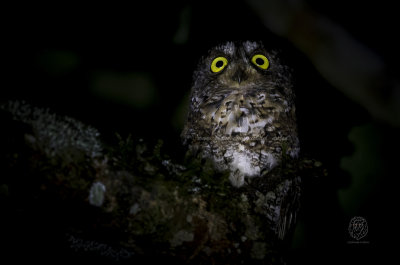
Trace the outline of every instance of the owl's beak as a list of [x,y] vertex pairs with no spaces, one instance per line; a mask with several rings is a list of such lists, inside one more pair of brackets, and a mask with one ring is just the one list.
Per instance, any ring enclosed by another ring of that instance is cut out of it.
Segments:
[[242,68],[238,68],[232,77],[232,80],[237,81],[239,84],[247,79],[247,76],[245,72]]

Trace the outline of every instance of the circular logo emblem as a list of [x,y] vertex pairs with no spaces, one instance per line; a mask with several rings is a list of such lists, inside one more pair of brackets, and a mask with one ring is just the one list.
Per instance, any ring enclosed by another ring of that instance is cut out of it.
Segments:
[[359,240],[367,235],[368,231],[368,227],[367,222],[363,217],[353,217],[350,221],[348,230],[351,237],[357,240]]

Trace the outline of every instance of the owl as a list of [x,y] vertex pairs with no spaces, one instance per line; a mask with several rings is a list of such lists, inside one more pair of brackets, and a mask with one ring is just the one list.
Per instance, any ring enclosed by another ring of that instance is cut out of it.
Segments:
[[277,52],[265,49],[263,43],[258,41],[225,42],[213,48],[201,59],[193,76],[188,117],[182,133],[183,142],[192,153],[212,160],[219,171],[229,171],[229,179],[233,186],[240,187],[246,183],[246,178],[250,178],[263,176],[281,163],[283,156],[297,157],[299,153],[299,142],[297,132],[294,101],[295,97],[289,68],[281,63]]

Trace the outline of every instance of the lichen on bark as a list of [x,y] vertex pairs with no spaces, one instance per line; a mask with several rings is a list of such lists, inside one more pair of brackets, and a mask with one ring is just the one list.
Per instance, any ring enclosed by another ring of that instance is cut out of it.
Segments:
[[[146,263],[150,261],[166,260],[178,263],[203,264],[240,264],[244,263],[265,264],[285,264],[284,254],[290,234],[284,240],[280,233],[289,220],[283,220],[281,206],[289,200],[298,204],[302,177],[317,176],[326,173],[321,165],[315,166],[315,160],[302,159],[285,161],[284,165],[273,170],[266,176],[250,179],[246,185],[240,188],[233,187],[228,180],[229,172],[216,172],[211,161],[189,156],[183,161],[174,161],[168,155],[168,150],[164,150],[161,140],[152,145],[141,139],[126,138],[116,135],[117,144],[110,146],[103,144],[98,131],[73,119],[59,116],[48,111],[41,110],[20,102],[2,104],[1,113],[5,127],[1,138],[5,147],[1,152],[1,166],[7,169],[7,177],[1,179],[2,190],[29,190],[29,192],[4,192],[7,201],[21,200],[17,196],[22,196],[27,200],[34,200],[47,210],[44,218],[52,215],[52,210],[66,220],[60,223],[59,228],[65,236],[65,253],[76,253],[84,255],[106,256],[110,261],[129,260]],[[80,246],[85,246],[84,242],[95,242],[83,252]],[[20,187],[21,182],[27,183],[28,189]],[[130,255],[118,255],[114,253],[126,253]]]

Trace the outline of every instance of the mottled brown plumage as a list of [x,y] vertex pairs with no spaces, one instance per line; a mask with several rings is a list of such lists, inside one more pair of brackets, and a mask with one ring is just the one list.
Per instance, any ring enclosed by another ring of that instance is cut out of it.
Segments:
[[243,41],[245,42],[228,42],[211,49],[207,55],[201,59],[197,69],[194,73],[189,113],[182,135],[184,142],[191,151],[204,157],[212,159],[219,170],[229,170],[232,185],[239,187],[245,184],[245,177],[255,177],[264,175],[279,164],[283,155],[294,157],[298,156],[299,146],[295,114],[294,97],[290,73],[287,67],[282,65],[276,52],[266,50],[261,42]]

